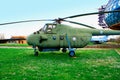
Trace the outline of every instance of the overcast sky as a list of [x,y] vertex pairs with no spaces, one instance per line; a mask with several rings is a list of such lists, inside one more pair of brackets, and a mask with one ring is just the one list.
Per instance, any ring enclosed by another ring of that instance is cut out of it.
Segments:
[[[107,4],[108,0],[0,0],[0,23],[16,21],[26,20],[43,19],[52,19],[56,18],[61,17],[61,18],[73,15],[92,12],[97,12],[99,7],[102,5]],[[0,26],[0,33],[6,34],[5,35],[6,38],[10,37],[14,35],[27,35],[39,29],[43,26],[45,22],[34,22],[32,23],[28,23],[18,24],[10,25]],[[92,26],[99,27],[97,24],[98,24],[97,15],[95,16],[90,16],[82,17],[74,19],[72,20],[76,21],[76,20],[81,22],[86,23]]]

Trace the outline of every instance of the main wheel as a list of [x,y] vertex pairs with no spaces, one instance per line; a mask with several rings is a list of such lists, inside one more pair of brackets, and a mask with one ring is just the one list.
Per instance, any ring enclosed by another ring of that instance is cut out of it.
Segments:
[[64,53],[66,53],[67,49],[65,48],[63,48],[62,51]]
[[43,50],[42,48],[38,46],[38,50],[40,51],[44,51]]
[[75,52],[74,51],[70,51],[69,54],[70,57],[74,57],[75,56]]

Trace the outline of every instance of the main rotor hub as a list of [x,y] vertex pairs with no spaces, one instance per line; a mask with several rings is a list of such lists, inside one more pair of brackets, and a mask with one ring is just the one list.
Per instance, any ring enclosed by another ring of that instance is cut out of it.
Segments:
[[61,24],[62,21],[64,21],[64,19],[60,18],[56,19],[55,18],[55,22],[59,24]]

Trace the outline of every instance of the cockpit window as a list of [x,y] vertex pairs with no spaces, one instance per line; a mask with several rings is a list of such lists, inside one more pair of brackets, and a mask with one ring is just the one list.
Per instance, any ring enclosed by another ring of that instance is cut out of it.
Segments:
[[45,24],[44,27],[43,27],[38,31],[42,31],[45,32],[47,26]]
[[57,27],[55,26],[57,25],[53,25],[53,28]]
[[56,24],[47,24],[41,29],[45,32],[51,32],[53,28],[54,29],[56,26]]
[[48,29],[52,29],[52,25],[48,25]]

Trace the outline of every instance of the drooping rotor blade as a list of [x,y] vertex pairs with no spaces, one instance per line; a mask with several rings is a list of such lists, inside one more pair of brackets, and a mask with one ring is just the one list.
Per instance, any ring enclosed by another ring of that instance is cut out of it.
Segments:
[[44,19],[42,20],[31,20],[19,21],[14,22],[2,23],[0,25],[6,25],[19,23],[31,22],[35,22],[44,21],[56,21],[53,19]]
[[63,21],[71,23],[80,25],[86,27],[94,29],[96,29],[96,28],[85,24],[72,21],[67,20],[63,20]]
[[88,13],[75,15],[62,18],[61,19],[73,18],[78,17],[91,15],[100,14],[109,13],[120,12],[120,10],[116,10],[112,11],[104,11],[98,12]]

